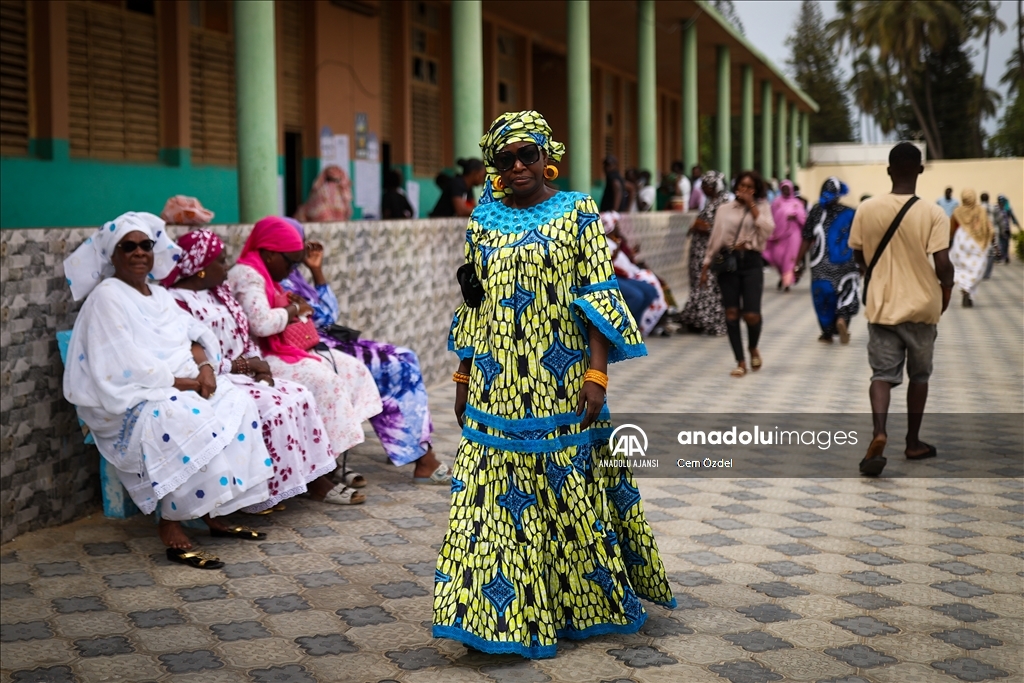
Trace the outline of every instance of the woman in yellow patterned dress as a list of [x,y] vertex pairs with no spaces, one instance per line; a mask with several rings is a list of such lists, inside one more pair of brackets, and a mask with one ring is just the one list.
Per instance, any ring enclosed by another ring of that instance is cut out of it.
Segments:
[[548,160],[559,161],[564,150],[539,112],[529,111],[501,115],[480,142],[489,174],[480,203],[470,218],[465,256],[482,287],[482,297],[470,294],[455,314],[448,347],[458,354],[456,413],[464,432],[454,467],[449,531],[440,549],[435,578],[433,636],[456,640],[486,653],[513,653],[532,658],[554,657],[559,638],[580,639],[599,634],[637,632],[647,618],[639,597],[674,608],[675,602],[630,469],[599,466],[609,456],[610,416],[605,401],[607,363],[646,355],[646,348],[618,289],[596,203],[586,194],[559,191],[544,181],[558,176]]

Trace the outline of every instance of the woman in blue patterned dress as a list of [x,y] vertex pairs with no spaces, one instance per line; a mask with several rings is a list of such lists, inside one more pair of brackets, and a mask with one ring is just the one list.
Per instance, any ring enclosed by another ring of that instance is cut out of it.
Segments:
[[551,139],[551,130],[539,112],[525,111],[499,116],[481,142],[489,175],[481,202],[470,218],[465,257],[481,287],[464,286],[467,301],[456,312],[448,345],[462,360],[457,374],[456,413],[464,431],[454,467],[449,529],[436,564],[433,634],[488,653],[513,653],[532,658],[554,657],[559,638],[580,639],[599,634],[637,632],[647,618],[639,597],[674,607],[672,593],[630,469],[602,465],[609,456],[610,417],[605,400],[607,363],[646,355],[646,349],[618,288],[596,202],[586,194],[559,191],[545,182],[558,174],[547,162],[560,160],[565,147]]
[[[323,246],[314,242],[307,242],[306,267],[310,269],[315,284],[310,284],[296,268],[280,284],[288,292],[300,297],[310,305],[313,311],[313,321],[319,331],[323,343],[363,362],[373,377],[381,397],[383,410],[369,420],[392,463],[397,467],[414,462],[413,481],[421,484],[450,485],[451,469],[437,458],[431,443],[433,428],[428,403],[428,398],[416,353],[410,349],[381,342],[362,339],[337,339],[328,333],[329,328],[337,322],[340,312],[337,298],[322,273]],[[342,465],[337,474],[346,485],[359,488],[366,485],[364,477]],[[285,218],[299,233],[305,241],[304,227],[295,219]]]

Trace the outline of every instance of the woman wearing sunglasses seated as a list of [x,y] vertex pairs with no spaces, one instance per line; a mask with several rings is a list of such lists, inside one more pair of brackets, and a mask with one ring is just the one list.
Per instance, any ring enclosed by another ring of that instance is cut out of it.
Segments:
[[[361,422],[382,412],[382,402],[372,376],[363,363],[341,352],[330,350],[323,356],[310,351],[320,340],[311,318],[313,311],[305,302],[291,300],[279,283],[305,259],[305,246],[301,237],[285,219],[271,216],[256,223],[236,263],[228,273],[229,288],[248,319],[249,332],[259,342],[273,375],[302,384],[313,393],[329,439],[335,453],[342,453],[365,440]],[[343,505],[364,503],[365,495],[340,482],[322,497],[325,502]]]
[[596,634],[637,632],[647,618],[639,598],[673,606],[674,599],[629,466],[610,466],[610,417],[605,401],[607,363],[646,355],[646,348],[618,288],[596,202],[586,194],[559,191],[550,184],[564,150],[539,112],[527,111],[502,114],[480,141],[490,176],[480,203],[468,221],[466,261],[459,274],[465,300],[455,314],[448,345],[462,359],[456,374],[455,412],[464,430],[453,470],[450,525],[436,565],[433,634],[491,653],[513,653],[532,658],[554,657],[559,638],[580,639]]
[[171,295],[152,279],[167,276],[181,252],[165,233],[163,221],[151,214],[127,213],[106,224],[64,261],[65,274],[75,301],[88,297],[77,317],[69,346],[63,384],[64,394],[91,431],[102,456],[115,466],[119,477],[135,504],[147,515],[160,507],[159,532],[170,560],[207,570],[224,566],[212,555],[194,550],[179,521],[203,517],[213,535],[262,541],[266,534],[222,522],[222,516],[266,501],[272,464],[262,438],[258,411],[251,397],[215,372],[221,360],[219,343],[210,330],[180,309]]

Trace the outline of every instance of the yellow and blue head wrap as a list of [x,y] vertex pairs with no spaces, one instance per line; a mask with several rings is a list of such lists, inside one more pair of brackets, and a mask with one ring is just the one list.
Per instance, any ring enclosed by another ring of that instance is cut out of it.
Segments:
[[565,145],[552,139],[551,129],[544,117],[538,111],[529,110],[517,112],[507,112],[499,116],[491,125],[479,143],[482,151],[487,173],[487,178],[480,204],[502,198],[510,191],[506,188],[498,189],[495,182],[500,175],[493,164],[494,155],[501,151],[507,145],[517,142],[533,142],[543,149],[551,160],[560,161],[565,151]]

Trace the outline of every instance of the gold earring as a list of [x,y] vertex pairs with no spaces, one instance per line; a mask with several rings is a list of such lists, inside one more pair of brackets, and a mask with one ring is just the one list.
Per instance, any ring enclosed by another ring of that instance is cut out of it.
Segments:
[[505,189],[505,187],[500,176],[494,179],[492,183],[495,190],[501,191]]
[[546,165],[544,169],[544,176],[547,181],[552,181],[558,178],[559,173],[558,168],[553,165]]
[[204,279],[206,275],[205,270],[202,270],[197,274],[200,279]]

